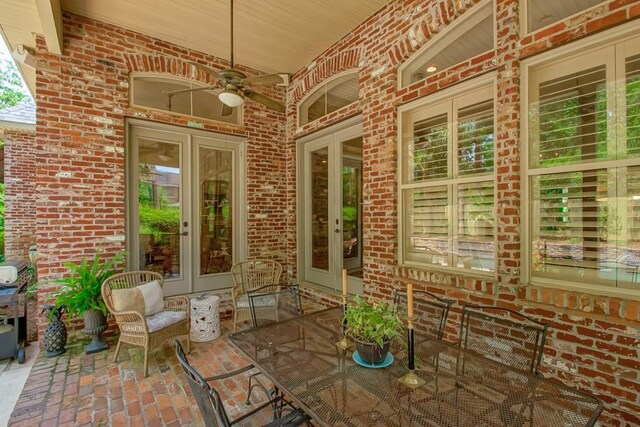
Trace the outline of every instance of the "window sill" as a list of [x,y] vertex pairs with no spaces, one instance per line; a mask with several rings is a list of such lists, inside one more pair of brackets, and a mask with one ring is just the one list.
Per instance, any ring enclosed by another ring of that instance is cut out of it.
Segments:
[[434,266],[428,266],[423,264],[417,265],[409,263],[395,265],[393,272],[394,277],[402,281],[413,281],[448,286],[475,292],[480,292],[493,295],[497,292],[496,279],[494,273],[484,274],[480,272],[466,270],[455,268],[450,268]]
[[624,288],[616,287],[609,287],[602,285],[595,285],[584,283],[578,283],[558,281],[551,279],[534,279],[527,281],[522,280],[521,285],[561,291],[572,292],[597,297],[612,297],[616,298],[637,300],[640,296],[640,282],[637,289]]

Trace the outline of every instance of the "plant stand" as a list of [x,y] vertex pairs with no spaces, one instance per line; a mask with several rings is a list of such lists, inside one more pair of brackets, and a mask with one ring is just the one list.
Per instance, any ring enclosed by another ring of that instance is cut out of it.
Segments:
[[103,341],[102,342],[100,335],[107,329],[106,318],[102,312],[98,310],[89,310],[84,312],[84,322],[85,326],[83,332],[88,335],[91,336],[92,340],[85,348],[85,354],[94,354],[108,349],[108,345]]

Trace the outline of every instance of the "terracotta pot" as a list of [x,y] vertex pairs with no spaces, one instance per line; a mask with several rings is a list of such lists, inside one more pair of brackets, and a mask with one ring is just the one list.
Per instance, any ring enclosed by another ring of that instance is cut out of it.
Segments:
[[355,340],[356,348],[361,359],[366,363],[373,365],[379,364],[383,362],[387,356],[390,346],[390,341],[384,341],[382,348],[378,343],[372,342],[364,341],[357,339],[353,339]]

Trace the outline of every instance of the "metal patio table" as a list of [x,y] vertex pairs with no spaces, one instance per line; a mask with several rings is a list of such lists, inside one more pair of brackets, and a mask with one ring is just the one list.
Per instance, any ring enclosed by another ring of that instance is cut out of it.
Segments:
[[415,348],[419,369],[417,373],[427,383],[414,391],[397,381],[406,371],[406,354],[401,347],[392,349],[396,356],[392,365],[386,368],[375,369],[358,366],[352,359],[352,352],[340,350],[334,343],[340,339],[342,308],[333,308],[251,330],[230,335],[231,341],[244,352],[265,375],[321,426],[542,426],[547,427],[592,426],[602,411],[602,403],[594,397],[553,381],[519,371],[443,342],[423,338],[418,340]]

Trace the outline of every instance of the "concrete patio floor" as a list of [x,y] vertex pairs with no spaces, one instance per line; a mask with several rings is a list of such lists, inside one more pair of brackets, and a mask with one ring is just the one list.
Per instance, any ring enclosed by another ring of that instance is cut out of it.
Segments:
[[[47,359],[43,352],[38,356],[28,379],[11,415],[8,425],[18,427],[47,426],[202,426],[203,421],[175,354],[173,343],[168,341],[149,355],[149,377],[143,377],[143,348],[123,345],[118,364],[112,361],[116,341],[112,340],[108,351],[92,355],[84,355],[82,344],[67,345],[67,352],[59,357]],[[214,341],[203,343],[192,343],[191,352],[188,356],[190,362],[204,377],[226,372],[251,363],[227,338],[232,323],[228,320],[222,323],[222,336]],[[233,418],[249,408],[245,403],[247,380],[253,370],[235,378],[217,382],[215,386],[223,399],[229,415]],[[253,392],[251,407],[262,400],[261,393]],[[305,311],[309,312],[319,307],[310,307],[305,303]]]

